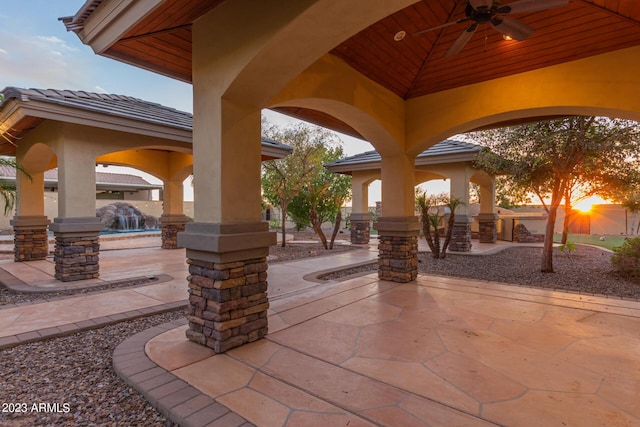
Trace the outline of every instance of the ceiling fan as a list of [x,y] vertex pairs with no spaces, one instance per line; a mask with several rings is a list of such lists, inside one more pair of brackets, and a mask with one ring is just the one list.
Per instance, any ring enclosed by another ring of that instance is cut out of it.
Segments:
[[519,41],[524,40],[533,34],[535,30],[526,24],[506,16],[511,14],[530,13],[561,7],[568,5],[568,0],[518,0],[504,5],[498,0],[467,0],[465,11],[466,17],[451,22],[414,33],[416,35],[461,23],[468,22],[473,22],[454,42],[446,52],[445,57],[457,55],[468,42],[481,24],[489,23],[495,30],[504,35]]

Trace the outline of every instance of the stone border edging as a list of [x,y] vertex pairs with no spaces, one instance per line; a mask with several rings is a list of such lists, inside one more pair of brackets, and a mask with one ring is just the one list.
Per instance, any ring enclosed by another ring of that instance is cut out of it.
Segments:
[[149,358],[145,351],[145,344],[155,337],[170,330],[187,324],[187,319],[180,319],[147,329],[126,339],[115,348],[112,359],[113,367],[117,375],[128,385],[140,392],[147,401],[164,416],[180,426],[187,427],[219,426],[223,427],[256,427],[240,416],[189,384],[158,365]]
[[154,276],[157,279],[152,282],[128,286],[125,288],[132,288],[157,284],[166,282],[174,279],[171,275],[165,274],[138,276],[126,279],[97,282],[79,286],[66,285],[62,281],[60,286],[41,288],[31,286],[0,267],[0,283],[9,289],[17,292],[35,294],[60,292],[63,291],[85,290],[105,286],[109,286],[136,280],[149,279]]
[[100,317],[43,329],[4,337],[0,337],[0,350],[13,347],[20,345],[52,338],[60,337],[91,329],[97,329],[109,325],[148,316],[154,314],[158,314],[183,308],[186,310],[187,304],[187,300],[183,300],[139,309]]

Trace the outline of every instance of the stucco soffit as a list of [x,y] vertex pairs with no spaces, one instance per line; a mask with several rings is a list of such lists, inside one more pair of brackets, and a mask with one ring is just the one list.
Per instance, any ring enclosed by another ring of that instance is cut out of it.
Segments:
[[172,141],[192,143],[192,130],[174,128],[125,118],[70,108],[49,103],[43,103],[35,101],[30,101],[29,104],[22,107],[24,117],[28,116],[82,125],[86,126],[130,133],[165,139]]
[[134,1],[126,0],[104,0],[96,10],[85,20],[83,28],[78,34],[83,43],[91,47],[98,54],[102,53],[122,38],[134,26],[161,4],[163,0],[138,0]]

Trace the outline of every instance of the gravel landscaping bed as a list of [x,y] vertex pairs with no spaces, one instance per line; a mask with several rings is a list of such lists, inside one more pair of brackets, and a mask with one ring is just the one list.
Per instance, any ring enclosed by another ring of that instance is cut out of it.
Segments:
[[[419,253],[419,272],[426,274],[458,277],[507,283],[516,285],[607,296],[627,299],[640,300],[640,282],[622,277],[611,269],[611,252],[588,246],[578,245],[575,253],[569,255],[561,253],[556,249],[554,255],[554,273],[540,273],[542,248],[524,247],[513,247],[496,254],[479,256],[448,254],[445,259],[435,259],[428,253]],[[345,270],[321,277],[326,280],[342,279],[355,273],[374,272],[378,269],[376,263],[357,268]]]
[[[84,331],[64,337],[26,344],[0,351],[0,373],[2,380],[0,391],[0,404],[26,404],[28,411],[24,413],[14,413],[0,412],[0,425],[7,426],[172,426],[173,424],[151,407],[139,393],[119,379],[113,370],[111,357],[116,346],[126,338],[153,326],[182,318],[185,311],[180,310],[116,324],[97,329]],[[59,413],[51,413],[32,411],[34,403],[58,404]]]

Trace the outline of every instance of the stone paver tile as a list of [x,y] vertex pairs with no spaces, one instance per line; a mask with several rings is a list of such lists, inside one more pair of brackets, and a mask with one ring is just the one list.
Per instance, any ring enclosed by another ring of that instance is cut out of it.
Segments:
[[[272,342],[268,339],[262,339],[246,345],[233,349],[226,353],[228,356],[241,361],[253,367],[261,367],[278,351],[282,348],[279,344]],[[271,330],[271,323],[269,326]]]
[[304,427],[333,426],[364,427],[372,427],[377,425],[355,415],[346,413],[338,414],[317,413],[302,411],[294,411],[290,416],[288,420],[287,426]]
[[500,319],[536,322],[543,318],[546,307],[541,304],[536,304],[529,302],[515,300],[511,299],[507,305],[504,299],[492,297],[476,295],[465,299],[456,299],[455,304],[456,308],[462,312],[469,311]]
[[366,377],[288,349],[284,349],[274,355],[270,361],[263,367],[265,373],[274,375],[278,378],[294,386],[302,389],[328,402],[353,411],[361,411],[384,406],[395,405],[405,394],[399,390],[385,385]]
[[360,301],[356,302],[347,306],[322,316],[322,319],[327,321],[354,326],[363,326],[380,323],[396,319],[400,314],[402,309],[386,303],[380,297],[373,297]]
[[612,336],[610,337],[587,339],[581,340],[570,346],[558,353],[558,357],[569,361],[577,365],[596,372],[606,377],[619,377],[624,376],[634,378],[640,382],[640,338],[634,338],[627,336]]
[[269,338],[275,342],[288,346],[293,346],[300,351],[313,355],[329,362],[338,364],[346,360],[352,356],[354,352],[359,331],[355,326],[343,325],[332,322],[328,322],[321,319],[313,319],[273,335]]
[[237,414],[232,412],[228,413],[206,425],[208,427],[239,427],[243,426],[247,421]]
[[201,395],[200,391],[193,387],[186,387],[159,399],[158,404],[161,408],[165,408],[163,412],[164,416],[168,416],[169,411],[174,407],[187,401],[188,400]]
[[0,337],[0,348],[2,348],[6,346],[12,346],[20,343],[20,340],[15,336],[7,336],[5,337]]
[[372,325],[362,328],[358,341],[356,353],[358,356],[392,360],[422,362],[447,350],[446,349],[436,331],[431,325],[419,323],[413,323],[402,321],[391,321],[386,323]]
[[408,427],[432,427],[427,422],[397,407],[389,407],[385,408],[376,409],[363,413],[368,419],[373,419],[378,426],[393,427],[397,426]]
[[526,388],[480,363],[478,361],[462,356],[447,352],[427,362],[425,366],[441,378],[445,378],[449,382],[465,392],[480,402],[492,402],[500,400],[505,400],[514,398],[526,391]]
[[495,424],[488,422],[484,420],[456,410],[454,409],[417,396],[410,396],[402,402],[399,407],[416,417],[424,421],[427,425],[432,426],[463,427],[495,427]]
[[197,427],[210,425],[214,421],[219,419],[229,413],[229,409],[218,403],[214,402],[197,411],[186,417],[181,425]]
[[545,391],[530,391],[521,398],[509,401],[485,405],[483,409],[483,416],[487,419],[500,423],[522,427],[530,427],[557,425],[576,426],[635,426],[640,425],[640,419],[626,413],[596,396],[589,394],[564,393]]
[[554,354],[577,339],[563,332],[555,330],[539,323],[525,322],[510,320],[505,320],[497,319],[491,327],[491,331],[507,338],[512,341],[527,347],[549,354]]
[[[186,418],[206,407],[214,403],[213,399],[206,395],[201,393],[196,396],[191,398],[184,402],[177,405],[171,409],[170,418],[175,422],[180,422]],[[217,405],[221,408],[223,406]]]
[[313,412],[332,413],[345,413],[342,409],[315,397],[297,388],[293,387],[267,375],[256,373],[249,386],[250,388],[268,396],[285,405],[290,408]]
[[355,357],[342,365],[347,368],[363,375],[394,386],[412,393],[433,399],[464,411],[475,414],[479,412],[479,402],[451,383],[430,371],[421,364],[417,363],[389,361]]
[[174,374],[214,398],[245,386],[249,383],[254,371],[241,363],[230,358],[224,355],[216,355],[203,360],[173,371]]
[[633,416],[640,419],[640,400],[638,396],[640,389],[640,379],[626,376],[609,377],[605,378],[597,394],[609,403],[618,407]]
[[290,409],[267,395],[245,388],[239,390],[223,396],[217,399],[219,402],[235,412],[242,415],[245,419],[255,424],[266,427],[279,427],[283,426],[286,419],[290,412]]
[[595,392],[600,384],[602,378],[589,369],[582,368],[561,358],[530,349],[489,331],[459,330],[440,330],[439,334],[447,347],[451,352],[471,358],[491,368],[514,381],[529,388],[578,392]]
[[152,390],[158,387],[169,383],[175,380],[177,378],[172,374],[165,371],[163,374],[157,375],[147,379],[141,381],[137,381],[140,387],[146,390]]
[[212,356],[215,354],[211,349],[188,340],[185,335],[186,325],[157,336],[145,344],[145,352],[149,358],[160,366],[170,371],[183,367]]

